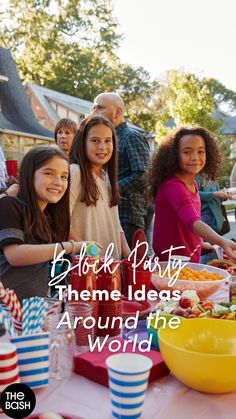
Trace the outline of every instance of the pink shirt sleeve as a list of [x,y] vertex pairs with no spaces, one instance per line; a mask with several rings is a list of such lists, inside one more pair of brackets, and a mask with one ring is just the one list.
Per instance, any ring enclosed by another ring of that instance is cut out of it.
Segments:
[[[171,181],[166,183],[163,189],[163,193],[168,201],[175,211],[180,220],[192,231],[194,222],[201,219],[200,214],[200,201],[198,192],[193,193],[188,191],[184,183],[178,179],[174,179]],[[195,184],[196,189],[197,191],[197,184]]]

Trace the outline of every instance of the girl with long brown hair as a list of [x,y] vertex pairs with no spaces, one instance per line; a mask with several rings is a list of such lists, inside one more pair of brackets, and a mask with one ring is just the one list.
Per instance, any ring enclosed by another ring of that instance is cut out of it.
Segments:
[[114,243],[113,257],[120,259],[122,256],[126,258],[130,251],[120,224],[118,212],[118,205],[120,198],[117,180],[117,141],[115,131],[110,121],[101,116],[91,116],[86,118],[82,121],[78,131],[74,138],[70,154],[71,172],[71,186],[70,201],[71,223],[72,231],[76,239],[81,238],[84,240],[95,240],[103,246],[102,253],[103,255],[110,243]]
[[6,196],[0,200],[0,275],[3,285],[15,290],[19,300],[33,296],[46,296],[48,288],[48,261],[54,258],[56,242],[58,243],[56,255],[64,249],[66,254],[80,251],[82,243],[69,241],[70,218],[69,213],[69,165],[66,157],[59,149],[48,147],[33,147],[22,159],[19,181],[19,191],[17,196]]

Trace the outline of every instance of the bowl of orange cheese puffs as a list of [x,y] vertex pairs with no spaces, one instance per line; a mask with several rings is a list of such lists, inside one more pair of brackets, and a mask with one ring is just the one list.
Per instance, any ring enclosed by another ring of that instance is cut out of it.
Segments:
[[[181,293],[186,290],[195,290],[199,298],[203,299],[211,295],[218,290],[220,286],[224,284],[230,278],[230,274],[226,271],[217,267],[194,263],[189,263],[181,269],[175,267],[174,265],[168,266],[167,262],[159,262],[160,267],[161,268],[152,273],[152,284],[158,291],[165,290],[179,290]],[[174,281],[173,279],[178,278]]]

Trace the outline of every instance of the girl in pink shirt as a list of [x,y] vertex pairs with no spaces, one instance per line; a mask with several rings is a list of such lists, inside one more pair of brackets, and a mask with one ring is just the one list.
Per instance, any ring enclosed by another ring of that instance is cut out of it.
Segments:
[[230,240],[225,239],[219,235],[207,225],[201,221],[200,212],[201,205],[195,176],[199,173],[204,173],[207,179],[216,180],[222,160],[222,157],[217,140],[204,128],[195,127],[193,128],[182,128],[169,136],[159,147],[154,157],[149,179],[150,183],[150,193],[155,202],[155,220],[153,236],[153,247],[156,255],[161,260],[168,260],[168,250],[171,246],[176,247],[182,246],[185,247],[172,252],[172,254],[181,254],[189,257],[192,253],[191,262],[199,262],[200,259],[202,239],[222,247],[229,258],[236,261],[236,243]]

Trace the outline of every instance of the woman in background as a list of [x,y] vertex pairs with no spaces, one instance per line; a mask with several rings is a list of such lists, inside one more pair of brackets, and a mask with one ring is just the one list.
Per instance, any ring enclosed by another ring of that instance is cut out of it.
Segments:
[[64,154],[68,157],[73,140],[75,134],[78,128],[77,124],[72,120],[67,118],[62,118],[64,119],[59,120],[55,128],[54,135],[55,141],[58,146]]

